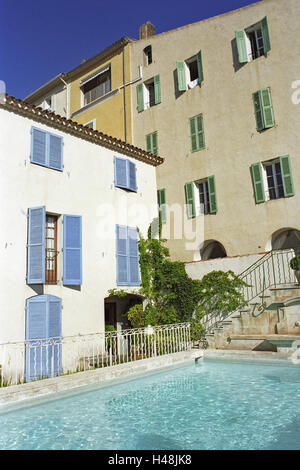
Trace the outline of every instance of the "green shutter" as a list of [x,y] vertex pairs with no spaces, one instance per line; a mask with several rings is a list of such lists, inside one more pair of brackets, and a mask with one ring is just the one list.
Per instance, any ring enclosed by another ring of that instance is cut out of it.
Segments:
[[192,152],[200,150],[205,148],[204,126],[203,125],[203,116],[201,113],[200,115],[190,118],[190,130],[191,146],[191,150]]
[[269,128],[274,127],[275,123],[274,118],[273,108],[272,104],[270,88],[268,88],[260,90],[261,98],[261,102],[263,113],[264,124],[264,128]]
[[138,112],[140,112],[144,110],[144,98],[143,89],[143,85],[142,83],[137,85],[137,102]]
[[159,190],[158,191],[158,199],[159,209],[160,219],[162,223],[166,223],[166,191],[165,189],[161,189]]
[[294,196],[295,194],[293,180],[289,154],[287,155],[285,156],[280,157],[280,163],[282,176],[284,192],[284,196],[287,197]]
[[186,76],[185,65],[184,61],[177,61],[177,72],[178,90],[181,91],[185,91],[186,89]]
[[244,30],[238,30],[234,33],[236,34],[236,39],[238,54],[239,61],[240,63],[244,63],[248,62],[248,57],[246,43],[246,34]]
[[199,83],[201,83],[204,79],[203,67],[202,60],[202,54],[201,50],[200,50],[197,55],[197,63],[198,71]]
[[270,39],[268,26],[267,17],[264,17],[261,21],[261,27],[263,40],[264,48],[264,52],[266,53],[270,51],[271,49]]
[[155,77],[154,75],[154,88],[155,104],[157,104],[161,102],[161,94],[160,79],[160,75],[156,75]]
[[158,146],[157,131],[146,135],[146,150],[156,155],[158,155]]
[[253,181],[255,195],[255,199],[257,204],[260,203],[265,202],[265,194],[263,180],[262,176],[261,163],[259,162],[251,165],[251,169]]
[[216,194],[215,177],[213,176],[211,176],[207,178],[208,184],[209,197],[210,207],[210,213],[217,213],[217,201]]
[[196,214],[195,206],[194,193],[194,184],[193,182],[189,182],[185,184],[185,193],[186,197],[187,213],[187,217],[190,218],[194,218]]

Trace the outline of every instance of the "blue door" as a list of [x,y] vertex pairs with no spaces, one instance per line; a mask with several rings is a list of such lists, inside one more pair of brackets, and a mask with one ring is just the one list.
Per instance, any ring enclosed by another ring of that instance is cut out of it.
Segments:
[[62,369],[61,364],[61,299],[51,295],[41,295],[27,299],[26,310],[26,339],[25,362],[25,378],[26,382],[43,378],[52,377],[60,374]]

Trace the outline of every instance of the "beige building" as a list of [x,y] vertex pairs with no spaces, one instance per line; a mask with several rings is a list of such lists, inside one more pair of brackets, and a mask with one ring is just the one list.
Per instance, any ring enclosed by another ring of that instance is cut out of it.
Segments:
[[[266,250],[299,244],[300,173],[299,144],[300,109],[297,89],[300,85],[299,33],[300,7],[299,0],[265,0],[240,9],[156,35],[152,35],[131,43],[131,75],[139,66],[143,66],[143,78],[132,93],[133,144],[159,154],[165,158],[164,164],[157,168],[159,195],[164,220],[163,237],[170,238],[168,243],[173,259],[187,261],[258,253]],[[179,229],[189,223],[198,225],[193,244],[186,244],[190,241]],[[151,51],[151,62],[144,66]]]

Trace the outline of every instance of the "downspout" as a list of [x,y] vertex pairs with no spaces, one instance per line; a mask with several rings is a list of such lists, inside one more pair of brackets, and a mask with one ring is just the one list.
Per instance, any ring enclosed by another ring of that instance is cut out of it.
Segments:
[[125,47],[123,47],[123,93],[123,98],[124,116],[124,138],[126,144],[127,142],[127,120],[126,101],[126,95],[125,76]]

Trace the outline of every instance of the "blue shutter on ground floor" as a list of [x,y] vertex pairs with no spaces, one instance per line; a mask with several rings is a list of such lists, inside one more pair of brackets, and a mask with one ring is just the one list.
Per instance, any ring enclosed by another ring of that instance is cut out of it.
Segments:
[[63,285],[82,285],[82,217],[75,215],[64,215],[63,220]]
[[41,284],[45,283],[45,249],[46,215],[45,206],[28,209],[28,233],[27,256],[27,284]]
[[140,285],[139,264],[138,236],[138,232],[136,228],[116,225],[116,247],[117,269],[117,285],[124,285],[128,286],[133,285]]
[[27,299],[26,306],[26,339],[25,362],[25,382],[58,375],[61,371],[61,299],[51,295],[41,295]]

